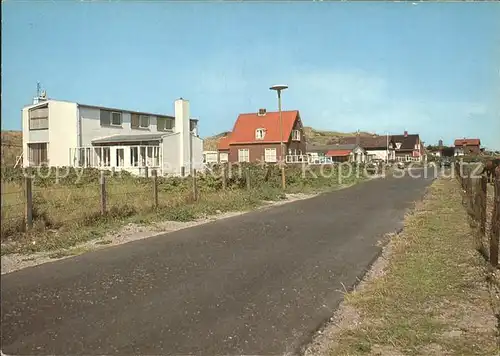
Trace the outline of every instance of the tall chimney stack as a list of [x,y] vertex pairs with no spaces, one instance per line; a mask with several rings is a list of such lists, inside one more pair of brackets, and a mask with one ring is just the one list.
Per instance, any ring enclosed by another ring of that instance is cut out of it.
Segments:
[[[190,108],[189,101],[184,99],[181,97],[175,101],[174,107],[175,113],[175,132],[179,133],[179,160],[180,166],[184,167],[185,172],[191,172],[192,168],[191,136],[190,129]],[[181,168],[181,172],[184,170]]]

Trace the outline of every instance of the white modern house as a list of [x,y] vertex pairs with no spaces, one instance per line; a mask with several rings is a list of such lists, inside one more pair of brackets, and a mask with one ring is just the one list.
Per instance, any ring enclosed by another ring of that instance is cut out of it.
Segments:
[[174,102],[174,116],[106,107],[49,99],[44,96],[35,98],[33,104],[22,108],[23,150],[23,167],[46,165],[52,167],[70,166],[75,167],[90,167],[115,170],[125,170],[138,175],[144,175],[154,169],[161,175],[187,175],[194,169],[203,169],[203,142],[198,133],[198,120],[190,118],[190,102],[181,98]]

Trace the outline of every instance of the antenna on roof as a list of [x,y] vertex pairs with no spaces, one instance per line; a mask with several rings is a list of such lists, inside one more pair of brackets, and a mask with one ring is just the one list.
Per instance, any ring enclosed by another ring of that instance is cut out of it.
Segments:
[[37,104],[41,101],[43,101],[47,100],[47,95],[45,90],[42,90],[41,85],[39,81],[37,81],[37,91],[36,95],[33,99],[33,104]]

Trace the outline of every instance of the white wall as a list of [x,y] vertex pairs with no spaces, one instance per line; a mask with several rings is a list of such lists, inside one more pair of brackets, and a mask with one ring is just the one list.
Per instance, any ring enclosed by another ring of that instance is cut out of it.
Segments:
[[48,149],[48,154],[49,164],[52,166],[66,166],[70,165],[69,154],[70,154],[69,150],[77,145],[77,107],[76,103],[57,101],[51,101],[49,104],[49,133],[50,143]]
[[[45,129],[41,130],[29,130],[28,138],[27,142],[30,143],[40,143],[49,142],[49,129]],[[50,128],[50,124],[49,122],[49,126]]]
[[193,168],[199,171],[200,170],[204,167],[203,160],[203,140],[200,138],[196,136],[192,135],[190,135],[192,142],[192,148],[193,164]]
[[[366,152],[367,156],[374,155],[373,159],[377,159],[386,160],[387,154],[387,150],[373,150],[367,149]],[[389,150],[389,160],[391,160],[395,158],[394,150]]]
[[180,134],[175,132],[174,134],[163,137],[163,140],[161,144],[162,154],[162,163],[161,161],[163,175],[180,175],[181,171],[180,166],[179,156]]
[[22,124],[22,130],[23,160],[22,158],[23,164],[22,162],[23,167],[27,167],[29,164],[29,153],[27,144],[29,141],[29,125],[28,121],[29,119],[28,112],[28,108],[24,108],[21,110]]

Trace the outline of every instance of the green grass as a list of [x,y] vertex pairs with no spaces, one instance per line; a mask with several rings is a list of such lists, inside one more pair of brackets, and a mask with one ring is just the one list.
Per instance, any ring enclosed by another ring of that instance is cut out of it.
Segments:
[[[499,352],[495,330],[495,320],[485,278],[485,262],[474,250],[474,243],[463,206],[457,181],[452,180],[437,180],[431,187],[424,201],[406,221],[404,232],[391,240],[392,251],[384,274],[367,282],[365,288],[346,295],[345,303],[359,314],[361,322],[357,327],[342,330],[330,351],[331,355],[395,354],[406,355],[495,355]],[[452,338],[453,333],[461,336]]]

